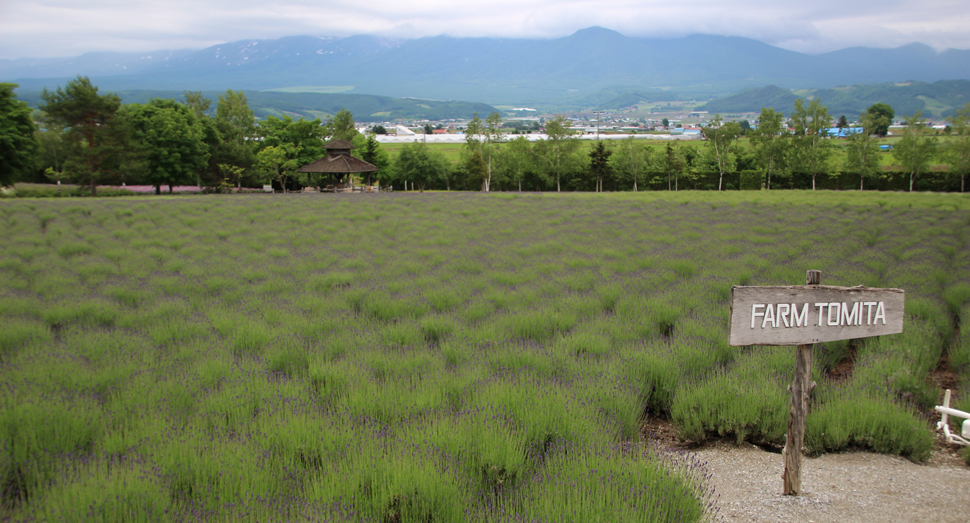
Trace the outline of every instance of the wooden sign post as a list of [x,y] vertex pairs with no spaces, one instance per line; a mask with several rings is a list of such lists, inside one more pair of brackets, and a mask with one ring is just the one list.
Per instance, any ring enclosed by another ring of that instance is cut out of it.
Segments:
[[903,329],[905,292],[901,289],[881,288],[819,286],[821,271],[809,270],[806,275],[806,286],[732,287],[730,341],[730,346],[761,345],[796,345],[796,363],[794,383],[790,386],[791,402],[786,443],[783,453],[785,468],[783,476],[784,495],[797,495],[801,489],[800,466],[810,395],[816,385],[811,379],[814,343],[901,333]]

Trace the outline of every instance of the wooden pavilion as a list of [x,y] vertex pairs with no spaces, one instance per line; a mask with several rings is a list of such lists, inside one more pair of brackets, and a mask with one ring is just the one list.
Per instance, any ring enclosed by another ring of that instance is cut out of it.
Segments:
[[[351,155],[350,151],[356,147],[350,143],[340,139],[336,139],[323,146],[327,151],[326,156],[299,168],[297,172],[328,174],[330,183],[323,187],[323,191],[338,192],[349,191],[353,189],[352,182],[349,175],[360,173],[370,173],[380,170],[376,166]],[[347,174],[347,182],[343,181]]]

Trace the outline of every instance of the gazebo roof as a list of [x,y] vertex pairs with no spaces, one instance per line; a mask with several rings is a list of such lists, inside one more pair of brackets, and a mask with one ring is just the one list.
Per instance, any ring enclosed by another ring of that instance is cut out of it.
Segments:
[[335,139],[330,142],[324,145],[324,149],[331,150],[346,150],[355,149],[356,147],[351,143],[341,139]]
[[[339,174],[358,173],[378,171],[379,168],[361,159],[345,154],[334,154],[328,152],[327,156],[319,159],[298,169],[298,172],[311,173],[322,173]],[[348,145],[353,146],[340,140],[336,140]]]
[[335,139],[323,146],[328,151],[326,156],[299,168],[297,172],[312,173],[344,174],[372,172],[380,170],[379,168],[361,159],[351,156],[350,150],[356,148],[353,144],[341,139]]

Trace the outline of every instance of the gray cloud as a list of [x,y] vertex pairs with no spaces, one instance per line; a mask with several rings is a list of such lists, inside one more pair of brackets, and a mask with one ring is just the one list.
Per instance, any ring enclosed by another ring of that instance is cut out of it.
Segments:
[[815,53],[853,46],[894,47],[917,41],[939,48],[970,48],[970,6],[965,1],[949,0],[906,1],[886,0],[792,2],[783,0],[496,0],[473,3],[438,0],[403,1],[393,0],[347,1],[284,0],[279,3],[251,0],[170,1],[165,3],[143,0],[3,0],[0,4],[0,58],[70,56],[92,51],[141,51],[182,48],[201,48],[221,42],[252,38],[273,38],[290,35],[348,36],[354,34],[373,34],[411,38],[437,35],[548,38],[561,37],[594,24],[613,29],[631,37],[672,37],[701,33],[748,37],[793,50]]

